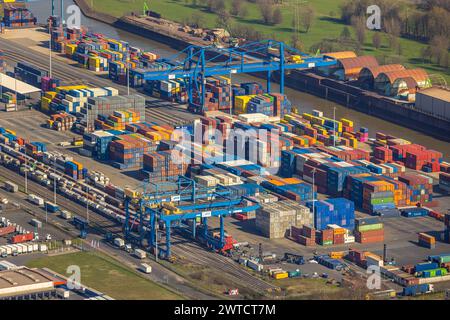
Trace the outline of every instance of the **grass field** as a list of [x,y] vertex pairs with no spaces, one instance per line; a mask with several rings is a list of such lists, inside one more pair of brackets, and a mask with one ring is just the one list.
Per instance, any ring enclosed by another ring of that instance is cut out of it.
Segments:
[[[420,51],[428,45],[417,41],[401,38],[400,42],[402,50],[401,57],[387,47],[387,39],[383,38],[383,46],[377,50],[372,46],[372,37],[374,32],[368,30],[365,43],[362,49],[362,54],[377,56],[380,64],[401,63],[411,68],[424,68],[430,74],[440,74],[450,85],[450,70],[442,68],[420,58]],[[315,0],[308,3],[315,8],[315,19],[309,32],[300,32],[300,39],[306,51],[314,44],[324,39],[336,38],[340,35],[345,26],[339,19],[340,15],[340,6],[347,0]],[[261,32],[268,38],[274,38],[278,40],[283,40],[289,43],[292,35],[292,25],[293,13],[292,6],[295,0],[285,0],[281,8],[283,16],[283,22],[275,26],[267,26],[261,23],[261,15],[257,4],[246,2],[245,5],[248,9],[248,14],[244,19],[238,18],[232,18],[230,22],[250,26]],[[160,13],[165,19],[181,22],[187,17],[191,17],[194,12],[202,12],[205,25],[209,27],[215,27],[217,15],[207,12],[204,7],[192,4],[191,0],[147,0],[150,10]],[[132,11],[142,13],[144,0],[90,0],[95,9],[119,17]],[[229,9],[231,0],[225,0]],[[351,27],[351,32],[355,34]]]
[[127,300],[164,300],[183,299],[180,296],[162,287],[155,283],[140,276],[131,270],[120,265],[116,262],[104,255],[84,252],[42,258],[28,262],[28,267],[47,267],[65,276],[68,265],[79,265],[81,272],[81,280],[82,284],[102,292],[116,299]]

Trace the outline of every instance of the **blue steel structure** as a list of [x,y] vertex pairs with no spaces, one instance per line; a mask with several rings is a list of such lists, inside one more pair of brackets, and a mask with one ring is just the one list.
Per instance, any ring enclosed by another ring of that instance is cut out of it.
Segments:
[[[138,226],[139,240],[142,243],[148,231],[148,243],[150,248],[154,249],[156,246],[156,232],[157,220],[165,225],[165,231],[166,239],[165,248],[158,248],[158,256],[161,252],[166,258],[171,258],[171,228],[180,226],[183,221],[190,220],[194,220],[192,227],[192,235],[194,239],[198,236],[196,228],[196,220],[201,218],[202,226],[202,232],[201,237],[206,243],[210,247],[216,250],[221,250],[225,244],[224,235],[224,217],[236,213],[242,213],[254,211],[260,207],[259,203],[245,196],[235,196],[226,186],[208,187],[198,187],[195,181],[184,176],[179,176],[177,183],[177,189],[172,191],[164,191],[165,187],[169,186],[173,187],[173,183],[170,184],[165,182],[157,183],[147,182],[146,187],[150,185],[155,189],[151,192],[144,192],[138,200],[137,211],[132,215],[130,208],[132,200],[128,196],[125,200],[125,210],[124,235],[126,239],[130,239],[133,226]],[[220,235],[219,240],[208,235],[208,219],[212,217],[219,217],[220,221]],[[181,205],[175,205],[179,213],[165,214],[162,204],[166,202],[180,202],[180,201],[188,203]],[[250,207],[242,202],[247,200],[253,203]],[[139,223],[135,223],[138,218]]]
[[[204,110],[206,76],[224,76],[236,73],[246,73],[267,72],[267,92],[271,93],[271,82],[272,72],[278,71],[280,79],[280,93],[284,93],[284,87],[285,71],[295,69],[305,69],[335,65],[337,60],[324,56],[312,57],[279,41],[271,40],[264,40],[256,42],[248,42],[240,46],[231,48],[218,48],[214,46],[203,47],[194,45],[189,46],[171,57],[157,60],[165,63],[165,67],[156,70],[146,69],[132,70],[131,73],[140,77],[145,81],[182,79],[186,80],[190,107],[194,105],[195,111],[201,112]],[[201,92],[199,105],[195,105],[193,99],[194,91]],[[302,61],[293,62],[289,57],[293,55],[300,56]]]

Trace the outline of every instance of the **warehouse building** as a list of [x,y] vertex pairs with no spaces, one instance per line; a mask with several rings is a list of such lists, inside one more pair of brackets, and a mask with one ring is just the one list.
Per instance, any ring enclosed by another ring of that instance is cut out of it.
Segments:
[[431,81],[426,71],[418,68],[419,69],[401,70],[380,73],[375,79],[374,88],[378,93],[391,97],[404,99],[411,101],[410,95],[415,93],[417,89],[422,89],[431,87]]
[[55,295],[57,286],[65,285],[66,281],[56,277],[45,270],[41,269],[32,269],[25,267],[18,267],[0,271],[0,300],[20,299],[25,300],[31,300],[45,298],[49,298]]
[[[349,51],[342,51],[340,52],[336,52],[324,53],[323,55],[325,59],[334,60],[350,58],[356,58],[357,56],[355,52]],[[318,73],[324,76],[330,76],[332,72],[336,71],[334,66],[327,66],[325,67],[317,67],[316,69],[317,73]]]
[[436,117],[442,118],[450,121],[450,89],[446,88],[437,88],[434,87],[419,91],[416,95],[416,99],[415,108],[423,112],[431,114]]
[[338,59],[337,64],[331,69],[330,75],[336,79],[346,81],[357,80],[361,70],[365,67],[373,67],[378,66],[378,62],[375,57],[371,56],[361,56],[359,57]]
[[399,64],[391,64],[387,65],[367,67],[362,68],[359,74],[358,78],[358,82],[361,87],[365,89],[373,89],[376,77],[381,73],[386,72],[390,72],[394,71],[405,70],[405,67]]

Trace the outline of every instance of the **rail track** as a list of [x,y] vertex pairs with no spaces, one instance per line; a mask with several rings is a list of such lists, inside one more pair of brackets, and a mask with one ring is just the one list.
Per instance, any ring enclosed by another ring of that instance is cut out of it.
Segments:
[[[120,225],[94,212],[89,211],[89,216],[90,226],[92,226],[96,231],[109,232],[116,234],[121,231]],[[85,207],[74,202],[57,193],[56,197],[58,206],[86,219],[87,217],[87,211]],[[45,199],[53,199],[53,192],[41,185],[30,179],[27,180],[27,187],[28,191]],[[25,188],[25,183],[24,178],[18,173],[0,165],[0,176],[1,176],[13,182],[23,188]]]
[[214,252],[210,252],[201,247],[197,244],[188,242],[183,238],[173,235],[172,239],[180,242],[172,247],[172,251],[176,256],[181,257],[191,262],[211,267],[222,272],[227,276],[231,276],[232,280],[237,283],[242,284],[249,288],[261,293],[266,293],[270,291],[277,291],[279,288],[256,277],[248,272],[229,258],[220,255]]

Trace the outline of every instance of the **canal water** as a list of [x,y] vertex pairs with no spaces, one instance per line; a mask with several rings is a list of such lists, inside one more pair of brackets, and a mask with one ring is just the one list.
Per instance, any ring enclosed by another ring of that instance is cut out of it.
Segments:
[[[324,112],[325,116],[332,118],[334,107],[337,120],[338,118],[346,118],[354,121],[356,127],[363,126],[368,128],[372,138],[377,131],[394,135],[439,151],[443,153],[446,160],[450,161],[450,143],[439,140],[421,133],[363,113],[356,111],[326,100],[318,98],[312,95],[300,92],[289,88],[285,88],[285,92],[293,105],[299,108],[300,112],[309,112],[314,109],[320,110]],[[120,39],[128,42],[131,46],[135,46],[158,54],[162,56],[170,56],[176,54],[178,51],[168,46],[134,34],[121,30],[100,22],[83,16],[81,20],[82,25],[88,28],[88,30],[98,33],[102,33],[110,37]],[[44,23],[51,13],[51,0],[36,0],[29,3],[30,8],[40,23]],[[233,82],[243,82],[256,81],[264,84],[264,80],[247,75],[233,75]],[[72,0],[64,0],[64,6],[68,6],[74,4]],[[56,5],[55,14],[59,14],[59,0],[55,0]],[[275,91],[278,89],[278,85],[273,83],[272,90]]]

